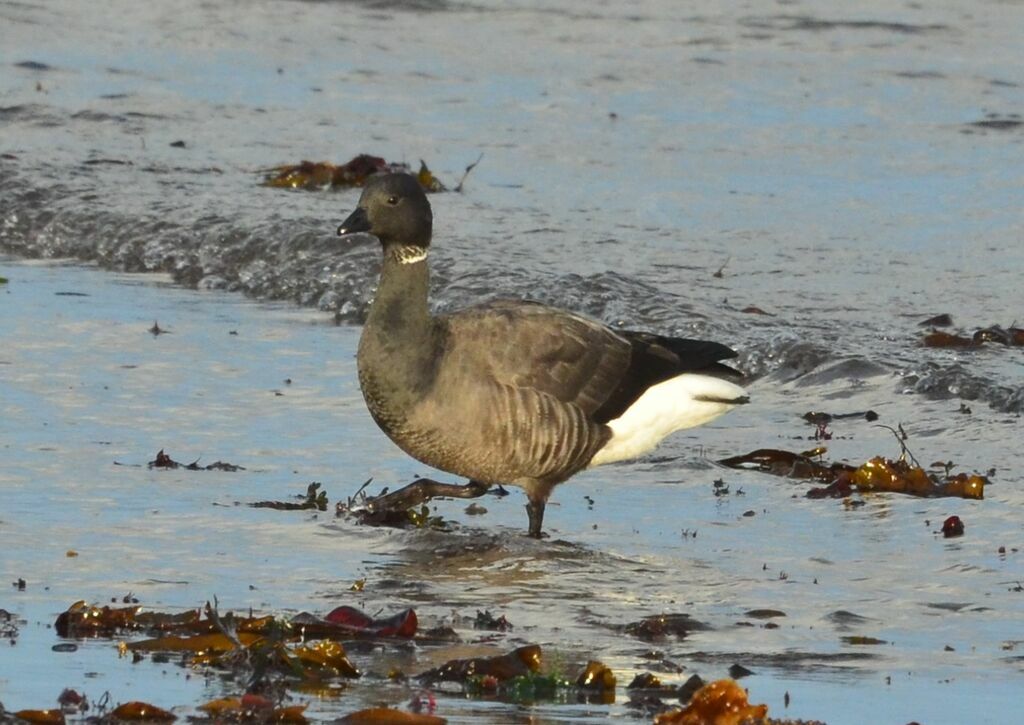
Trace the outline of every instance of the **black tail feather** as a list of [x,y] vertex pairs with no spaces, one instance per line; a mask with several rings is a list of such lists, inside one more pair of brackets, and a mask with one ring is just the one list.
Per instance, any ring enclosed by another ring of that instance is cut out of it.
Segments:
[[630,342],[632,351],[629,369],[616,390],[595,413],[595,418],[599,423],[615,419],[652,386],[683,373],[698,373],[735,381],[743,380],[743,373],[719,361],[736,357],[737,353],[730,348],[717,342],[680,338],[672,338],[644,332],[630,331],[618,331],[620,335]]

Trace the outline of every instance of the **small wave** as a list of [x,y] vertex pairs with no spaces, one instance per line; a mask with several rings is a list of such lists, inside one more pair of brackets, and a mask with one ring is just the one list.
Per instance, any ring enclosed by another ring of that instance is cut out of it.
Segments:
[[[152,179],[147,168],[121,164],[118,159],[94,159],[95,163],[80,165],[81,176],[69,176],[58,169],[33,171],[40,183],[27,183],[15,162],[0,161],[0,249],[25,257],[79,259],[116,271],[168,273],[178,284],[197,289],[239,292],[258,299],[287,301],[331,312],[339,324],[362,324],[375,292],[380,262],[379,247],[372,237],[362,236],[341,243],[315,214],[323,211],[313,203],[297,216],[282,218],[274,209],[243,206],[225,212],[222,196],[184,211],[173,199],[156,199],[142,188],[136,196],[118,196],[122,206],[112,207],[102,193],[106,170],[129,168]],[[477,254],[468,258],[442,246],[432,258],[432,299],[436,312],[448,312],[495,298],[528,299],[582,313],[618,328],[646,330],[676,336],[715,339],[742,349],[737,364],[755,377],[773,373],[784,381],[805,375],[832,358],[829,349],[788,331],[785,321],[774,320],[771,328],[757,328],[757,335],[778,335],[763,341],[752,333],[749,316],[715,303],[673,293],[634,276],[614,270],[579,275],[532,264],[529,258],[510,264],[503,259],[500,276],[494,274],[495,264]],[[190,183],[181,171],[172,175],[182,184]],[[196,183],[217,184],[207,173]],[[42,183],[48,178],[61,178],[60,183]]]
[[[178,284],[197,289],[239,292],[258,299],[286,301],[331,312],[339,324],[362,324],[375,292],[381,254],[374,238],[361,235],[341,242],[323,221],[323,198],[298,195],[286,218],[260,198],[247,197],[232,207],[225,204],[231,193],[218,187],[221,175],[169,173],[105,158],[77,166],[75,175],[58,168],[33,170],[30,184],[17,163],[0,159],[0,249],[27,257],[79,259],[118,271],[168,273]],[[432,257],[432,299],[436,312],[448,312],[495,298],[528,299],[584,314],[618,328],[646,330],[668,335],[719,340],[740,350],[736,365],[752,378],[767,376],[783,383],[808,376],[808,385],[868,377],[888,371],[861,356],[838,352],[825,338],[801,334],[781,317],[772,317],[770,325],[752,324],[751,316],[682,287],[677,294],[621,270],[567,274],[565,268],[536,263],[528,256],[515,260],[457,253],[457,247],[441,246]],[[116,207],[102,191],[114,179],[125,179],[126,168],[140,181],[133,194],[117,195]],[[165,177],[174,178],[177,191],[162,199],[157,195]],[[187,208],[179,201],[182,191],[190,195]],[[158,191],[147,185],[155,178]]]
[[55,119],[56,114],[54,109],[46,105],[29,103],[31,104],[19,104],[8,106],[0,107],[0,121],[7,123],[26,122],[42,123],[40,122],[52,123]]
[[[375,290],[379,266],[379,248],[371,236],[340,242],[318,218],[283,219],[266,210],[261,217],[248,211],[182,214],[172,203],[159,208],[153,200],[142,196],[121,208],[112,208],[95,190],[103,185],[103,168],[134,166],[129,160],[97,157],[78,165],[82,176],[47,185],[29,184],[13,163],[0,170],[0,197],[5,201],[0,222],[0,249],[26,257],[73,258],[120,271],[169,273],[177,283],[193,288],[237,291],[259,299],[288,301],[333,312],[338,323],[362,323]],[[588,275],[551,273],[515,266],[505,269],[497,283],[491,265],[465,270],[466,261],[439,250],[433,260],[433,298],[438,311],[449,311],[497,297],[524,298],[574,310],[618,326],[692,336],[703,332],[707,319],[681,298],[630,276],[611,271]],[[40,179],[61,174],[34,172]],[[136,168],[138,173],[150,174],[149,168]]]
[[919,370],[905,373],[902,379],[903,390],[924,395],[930,399],[942,400],[955,398],[965,400],[977,400],[987,403],[991,408],[1000,412],[1021,414],[1024,410],[1024,386],[1014,386],[1001,384],[990,378],[970,372],[962,363],[947,364],[928,362]]
[[812,372],[833,358],[834,353],[824,345],[804,339],[792,332],[785,332],[776,335],[744,351],[740,359],[740,367],[752,378],[757,378],[771,374],[772,378],[783,382],[797,379]]
[[97,204],[93,196],[62,184],[34,188],[15,173],[4,173],[0,183],[0,197],[5,201],[0,222],[0,250],[31,258],[68,258],[96,262],[107,269],[130,272],[165,272],[182,285],[196,288],[229,290],[268,300],[286,300],[335,312],[341,322],[362,322],[376,281],[376,244],[341,246],[319,220],[262,219],[248,225],[227,216],[207,214],[180,220],[173,214],[136,215]]
[[921,24],[876,20],[827,19],[804,15],[792,15],[783,14],[771,16],[760,16],[741,18],[739,22],[741,26],[763,30],[824,32],[840,30],[855,30],[887,32],[903,35],[913,35],[949,31],[949,26],[941,24]]
[[21,69],[39,72],[54,71],[54,67],[42,62],[31,60],[26,60],[12,64],[16,67]]
[[446,0],[303,0],[307,2],[320,3],[327,1],[331,1],[341,4],[349,4],[363,7],[371,10],[388,11],[435,12],[448,10],[453,6]]

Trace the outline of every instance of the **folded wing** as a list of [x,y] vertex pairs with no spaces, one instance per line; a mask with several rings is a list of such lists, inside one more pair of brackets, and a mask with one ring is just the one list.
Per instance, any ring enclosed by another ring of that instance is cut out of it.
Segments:
[[495,301],[440,318],[439,322],[454,334],[446,336],[445,365],[453,365],[468,375],[549,395],[562,403],[577,406],[595,423],[602,424],[616,418],[651,386],[687,371],[727,378],[742,378],[738,372],[719,362],[737,355],[731,348],[713,342],[667,337],[635,331],[616,331],[584,317],[538,304],[519,301]]

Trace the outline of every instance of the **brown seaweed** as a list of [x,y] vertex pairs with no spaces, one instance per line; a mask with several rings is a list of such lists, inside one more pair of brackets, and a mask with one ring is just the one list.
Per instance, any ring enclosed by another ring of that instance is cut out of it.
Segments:
[[210,719],[220,722],[269,722],[302,724],[308,722],[304,712],[307,706],[303,704],[283,707],[276,707],[272,701],[258,694],[248,693],[238,697],[225,697],[210,701],[197,707],[199,711],[206,714]]
[[775,449],[758,449],[744,455],[730,457],[718,460],[718,464],[731,468],[743,470],[757,470],[779,476],[801,479],[815,479],[827,482],[833,481],[841,472],[854,470],[852,466],[840,463],[826,464],[812,459],[824,451],[824,447],[810,451],[799,453]]
[[[289,164],[273,167],[264,171],[265,175],[263,185],[274,188],[308,189],[362,187],[375,175],[390,173],[400,173],[413,174],[427,193],[447,192],[447,187],[433,174],[425,162],[421,160],[419,170],[414,174],[408,164],[389,162],[383,158],[367,154],[359,154],[345,163],[338,165],[327,162],[315,162],[304,160],[296,164]],[[467,174],[475,164],[466,169]],[[461,190],[461,181],[457,190]]]
[[669,636],[684,638],[692,631],[707,630],[707,626],[684,613],[654,615],[645,617],[638,621],[627,624],[624,628],[624,632],[645,641],[661,640]]
[[944,348],[976,349],[981,347],[986,343],[994,343],[1009,347],[1016,346],[1024,346],[1024,329],[1013,326],[1005,328],[998,325],[993,325],[978,329],[968,337],[968,336],[934,330],[923,338],[922,343],[925,347]]
[[518,648],[507,654],[490,657],[485,657],[451,660],[438,667],[420,674],[418,679],[424,682],[439,682],[443,681],[466,682],[474,678],[494,678],[499,682],[541,671],[542,653],[540,645],[527,645]]
[[184,464],[174,460],[170,455],[166,454],[164,449],[160,449],[153,460],[146,465],[151,469],[155,468],[180,469],[197,471],[202,470],[212,471],[217,470],[233,472],[246,469],[244,467],[229,463],[219,461],[203,466],[199,465],[198,459],[188,464]]
[[720,465],[747,470],[752,469],[790,478],[814,479],[827,483],[827,487],[811,489],[806,495],[811,498],[844,498],[855,492],[891,492],[923,497],[958,497],[970,499],[984,499],[984,486],[989,482],[985,476],[961,473],[942,477],[927,472],[919,466],[902,458],[894,461],[883,457],[874,457],[858,467],[843,463],[828,464],[814,460],[810,457],[823,455],[826,451],[823,446],[803,453],[771,449],[758,449],[748,454],[719,460]]
[[683,709],[660,714],[654,718],[655,725],[737,725],[747,721],[758,722],[767,717],[768,709],[766,705],[749,705],[746,692],[736,681],[727,679],[710,682],[695,693],[687,706]]
[[176,716],[171,712],[145,702],[137,701],[132,701],[117,706],[110,714],[110,718],[115,721],[152,722],[170,722],[176,720]]
[[325,490],[319,490],[322,483],[312,482],[307,487],[306,493],[297,497],[300,501],[260,501],[248,503],[251,508],[269,508],[277,510],[313,510],[326,511],[328,504],[328,498]]
[[382,707],[361,710],[342,717],[338,722],[347,725],[443,725],[447,723],[446,719],[435,715],[422,713],[415,713]]

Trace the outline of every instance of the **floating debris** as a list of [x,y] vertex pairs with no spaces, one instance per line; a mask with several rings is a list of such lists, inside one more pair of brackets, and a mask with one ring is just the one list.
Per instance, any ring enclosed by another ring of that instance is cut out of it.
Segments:
[[958,537],[964,535],[965,529],[963,522],[959,517],[954,515],[947,518],[943,523],[941,531],[942,531],[944,537],[949,538]]
[[170,722],[177,719],[173,713],[148,703],[137,701],[131,701],[118,706],[110,714],[110,719],[114,721],[153,722]]
[[733,679],[740,679],[755,674],[755,672],[742,665],[734,663],[729,667],[728,672]]
[[125,645],[127,650],[133,652],[188,652],[204,657],[223,653],[249,646],[261,639],[261,635],[248,632],[238,632],[231,636],[219,632],[195,635],[187,637],[172,635],[132,642]]
[[349,660],[342,644],[336,641],[325,639],[299,646],[290,651],[307,669],[311,667],[329,671],[328,675],[355,678],[360,677],[360,672]]
[[[365,655],[379,650],[391,638],[411,639],[420,644],[439,644],[433,629],[417,637],[417,616],[411,608],[381,619],[347,605],[337,607],[321,618],[304,612],[287,620],[271,616],[220,614],[215,604],[175,614],[143,611],[141,606],[102,607],[76,602],[58,617],[57,630],[62,637],[123,636],[145,631],[152,637],[119,643],[119,652],[138,662],[148,656],[156,663],[178,662],[182,667],[211,668],[225,681],[244,685],[247,694],[223,697],[198,705],[191,719],[201,721],[307,723],[306,704],[284,705],[290,691],[340,694],[345,683],[362,675],[349,658],[342,641],[373,639],[373,646],[360,648]],[[531,643],[502,654],[451,660],[414,678],[427,687],[440,682],[458,683],[467,695],[525,703],[543,700],[612,703],[616,698],[617,676],[602,662],[590,659],[572,680],[542,670],[542,647]],[[63,722],[63,717],[92,708],[101,721],[170,721],[174,714],[141,701],[132,701],[111,712],[105,700],[93,705],[75,691],[61,693],[61,710],[23,711],[32,722]],[[632,681],[630,706],[653,718],[671,707],[660,699],[678,698],[685,702],[706,686],[696,675],[681,686],[664,685],[658,677],[649,673]],[[437,702],[432,691],[418,691],[404,710],[378,706],[349,714],[338,722],[436,724],[446,720],[434,714]],[[678,634],[701,626],[686,615],[660,615],[635,622],[639,630]],[[731,693],[708,692],[690,704],[689,713],[711,713],[714,702],[750,717],[757,709],[742,709]],[[482,624],[501,629],[508,621],[484,611],[477,614]],[[411,684],[409,677],[394,668],[386,675],[389,680]],[[663,722],[737,723],[742,720],[663,720]]]
[[377,637],[412,637],[416,634],[418,627],[418,619],[414,609],[408,608],[390,617],[379,619],[374,618],[351,606],[339,606],[327,614],[323,619],[328,623],[355,633]]
[[801,479],[816,479],[828,482],[835,480],[838,475],[845,471],[852,471],[853,467],[843,463],[825,464],[811,458],[825,452],[824,446],[812,450],[799,453],[776,449],[757,449],[747,454],[720,459],[718,464],[731,468],[742,470],[756,470],[783,477]]
[[663,688],[662,681],[655,675],[648,672],[637,674],[627,687],[627,690],[641,689],[650,690],[659,690]]
[[312,482],[308,486],[305,494],[297,497],[303,500],[298,502],[294,501],[261,501],[249,503],[249,507],[260,508],[269,508],[279,510],[312,510],[327,511],[328,499],[326,491],[319,490],[322,483]]
[[947,313],[941,313],[918,323],[918,326],[923,327],[948,327],[953,325],[953,319],[951,315]]
[[276,707],[272,701],[258,694],[247,693],[239,697],[227,697],[214,700],[198,706],[197,709],[216,721],[302,723],[309,722],[304,713],[306,705],[296,705],[284,707]]
[[409,173],[409,167],[405,164],[389,164],[385,159],[367,154],[359,154],[344,164],[336,165],[326,162],[313,162],[304,160],[296,164],[281,165],[267,170],[263,185],[276,188],[291,188],[312,189],[328,187],[362,187],[373,174],[400,172]]
[[410,712],[381,707],[361,710],[347,715],[336,721],[345,725],[443,725],[448,722],[445,718],[428,714]]
[[540,672],[543,654],[540,645],[528,645],[516,649],[507,654],[490,657],[451,660],[440,666],[418,675],[419,680],[427,683],[449,681],[465,683],[473,679],[492,678],[500,683],[514,678]]
[[[361,153],[343,164],[337,165],[327,162],[313,162],[305,160],[298,163],[278,166],[263,170],[265,177],[262,185],[270,187],[313,190],[328,188],[344,188],[363,187],[371,177],[379,174],[402,173],[414,175],[426,193],[437,193],[449,190],[430,170],[425,161],[421,160],[419,170],[414,173],[408,164],[388,162],[384,158]],[[467,167],[463,176],[454,190],[460,193],[468,173],[482,160],[482,155]]]
[[[61,725],[66,721],[62,710],[58,709],[45,709],[41,710],[25,709],[12,713],[15,719],[38,725]],[[0,715],[5,715],[5,712],[0,712]]]
[[767,717],[768,709],[766,705],[750,705],[745,690],[734,680],[727,679],[712,682],[704,686],[694,694],[686,708],[657,715],[654,720],[655,725],[737,725],[744,722],[758,722]]
[[[172,459],[169,455],[165,453],[164,449],[160,449],[153,461],[148,462],[147,467],[151,469],[156,468],[179,469],[198,471],[203,470],[210,471],[217,470],[231,472],[235,472],[241,470],[246,470],[244,467],[233,464],[220,461],[204,466],[198,465],[199,458],[188,464],[183,464]],[[116,462],[115,465],[123,465]]]
[[663,639],[669,636],[683,638],[693,631],[707,630],[707,626],[686,614],[679,613],[675,614],[664,614],[649,616],[625,626],[624,632],[645,641],[651,641]]
[[707,683],[698,675],[694,674],[678,689],[678,698],[683,702],[688,702],[693,698],[694,694],[701,690]]
[[95,607],[87,605],[85,601],[77,601],[57,617],[54,627],[60,637],[81,637],[101,635],[110,635],[118,631],[138,628],[136,618],[142,607],[135,606],[123,608]]
[[943,331],[933,331],[924,337],[922,343],[925,347],[940,348],[965,348],[969,349],[982,347],[986,343],[995,343],[1007,346],[1024,346],[1024,329],[1012,326],[1008,328],[1003,328],[997,324],[988,327],[978,329],[969,337]]
[[77,710],[79,712],[87,712],[90,706],[88,699],[84,694],[70,688],[65,688],[58,697],[58,702],[61,706],[61,709],[67,712],[72,712]]
[[813,450],[802,453],[771,449],[758,449],[748,454],[719,460],[720,465],[743,470],[757,470],[779,476],[801,479],[814,479],[827,483],[827,487],[811,489],[806,495],[810,498],[845,498],[855,492],[891,492],[923,497],[957,497],[980,500],[984,498],[984,488],[989,481],[984,475],[960,473],[941,478],[902,458],[896,461],[876,456],[858,467],[843,463],[828,464],[813,460],[810,456],[821,456],[827,451],[823,446]]
[[613,672],[607,666],[600,662],[595,660],[590,660],[575,681],[576,686],[583,689],[602,692],[607,691],[614,691],[616,684],[616,678]]
[[844,636],[839,639],[845,644],[856,646],[872,646],[888,644],[888,641],[873,637],[858,635],[852,636]]
[[870,423],[878,420],[879,416],[875,411],[871,410],[846,413],[831,413],[814,411],[810,411],[801,416],[804,420],[813,425],[818,425],[827,424],[837,420],[862,418]]
[[354,495],[336,505],[336,517],[351,517],[363,525],[399,528],[429,528],[448,531],[450,525],[440,515],[432,515],[426,502],[438,497],[475,498],[490,492],[487,487],[471,482],[465,485],[447,484],[424,478],[419,478],[399,490],[389,493],[386,487],[376,496],[367,496],[365,492],[372,478],[361,485]]
[[859,491],[886,491],[924,497],[941,497],[948,496],[979,500],[984,498],[984,488],[988,481],[986,477],[980,475],[960,473],[942,480],[903,460],[892,461],[881,457],[875,457],[856,469],[851,476]]
[[513,626],[504,615],[496,618],[487,610],[482,611],[477,611],[473,625],[475,629],[504,632],[513,630]]
[[421,160],[421,165],[416,177],[422,188],[428,193],[434,193],[447,191],[445,185],[437,179],[427,166],[425,161]]

